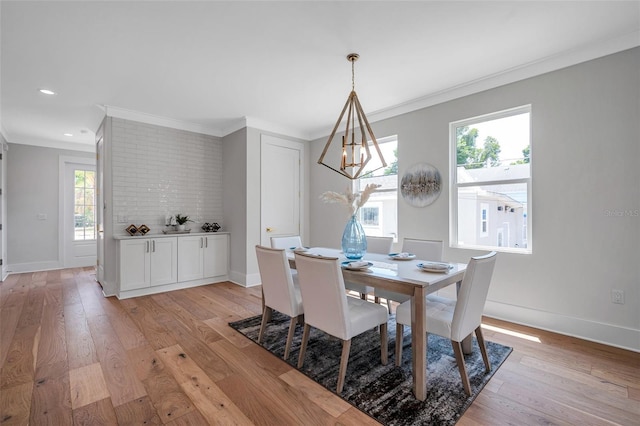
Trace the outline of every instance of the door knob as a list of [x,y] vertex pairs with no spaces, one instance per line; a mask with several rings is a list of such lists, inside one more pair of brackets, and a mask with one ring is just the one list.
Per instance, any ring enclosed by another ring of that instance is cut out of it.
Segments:
[[269,227],[267,227],[266,230],[266,232],[273,232],[273,228]]

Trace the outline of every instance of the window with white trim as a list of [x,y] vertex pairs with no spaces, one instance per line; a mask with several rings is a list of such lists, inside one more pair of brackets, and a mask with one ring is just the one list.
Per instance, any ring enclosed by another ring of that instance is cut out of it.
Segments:
[[[452,247],[495,250],[512,252],[531,253],[531,124],[531,105],[519,107],[450,123],[450,180],[451,202],[450,239]],[[519,229],[523,232],[508,232]]]
[[398,179],[397,172],[398,168],[397,151],[398,142],[396,136],[377,139],[378,144],[388,167],[381,168],[381,163],[375,163],[373,159],[365,168],[361,178],[354,181],[354,192],[360,192],[370,183],[381,185],[370,197],[368,202],[359,209],[360,220],[367,236],[393,236],[397,242],[397,215],[398,193]]

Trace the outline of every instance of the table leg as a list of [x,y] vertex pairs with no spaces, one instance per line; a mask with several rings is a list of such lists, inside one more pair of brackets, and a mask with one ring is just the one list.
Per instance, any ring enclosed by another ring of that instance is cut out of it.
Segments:
[[416,399],[422,401],[426,400],[427,362],[426,313],[425,304],[425,288],[421,287],[415,287],[411,312],[412,354],[413,380],[414,382],[414,392]]

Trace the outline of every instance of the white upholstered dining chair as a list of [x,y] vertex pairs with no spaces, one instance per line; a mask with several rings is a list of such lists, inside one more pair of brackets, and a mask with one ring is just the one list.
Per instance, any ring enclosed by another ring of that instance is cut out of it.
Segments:
[[255,247],[262,284],[263,300],[263,309],[262,320],[259,333],[258,342],[262,342],[266,325],[270,320],[274,309],[291,317],[284,355],[284,359],[288,359],[296,324],[301,321],[304,312],[300,290],[297,282],[297,276],[291,274],[288,260],[284,249],[274,249],[258,245]]
[[390,254],[393,242],[393,237],[366,236],[367,246],[367,253]]
[[295,258],[302,298],[305,308],[305,322],[300,352],[298,362],[298,369],[303,366],[311,326],[342,340],[342,351],[336,391],[339,395],[343,389],[352,338],[366,331],[379,326],[381,339],[381,364],[386,365],[388,359],[387,338],[387,327],[388,315],[386,309],[380,305],[346,295],[342,272],[337,258],[296,253]]
[[[367,253],[389,254],[393,241],[393,237],[384,237],[366,236],[367,246]],[[367,295],[375,291],[373,287],[351,282],[345,282],[346,289],[359,293],[361,299],[366,300]]]
[[[427,333],[432,333],[450,339],[459,370],[463,386],[467,395],[471,396],[471,389],[464,361],[461,342],[475,331],[475,332],[487,373],[491,369],[481,328],[482,315],[496,260],[496,251],[483,256],[473,257],[469,262],[457,295],[457,301],[450,299],[432,295],[426,296],[426,325]],[[411,301],[407,301],[398,306],[396,313],[396,365],[400,365],[402,354],[402,340],[404,325],[411,325]]]
[[[442,261],[443,245],[443,240],[427,240],[406,238],[403,240],[402,251],[403,252],[415,254],[417,259],[429,261]],[[376,303],[379,303],[380,298],[386,299],[389,312],[391,314],[391,300],[401,303],[411,299],[411,296],[394,292],[384,289],[375,289],[374,295]]]
[[298,234],[294,236],[270,237],[271,248],[288,249],[292,247],[301,247],[302,245],[301,238]]

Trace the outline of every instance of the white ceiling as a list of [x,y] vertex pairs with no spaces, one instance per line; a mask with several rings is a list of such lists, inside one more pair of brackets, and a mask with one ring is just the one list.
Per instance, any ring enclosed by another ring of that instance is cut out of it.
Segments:
[[[640,45],[640,1],[532,1],[491,2],[481,1],[376,1],[372,2],[326,1],[233,1],[150,1],[22,2],[4,0],[0,3],[1,25],[1,131],[9,142],[63,147],[77,142],[89,149],[94,142],[94,133],[108,108],[110,114],[222,136],[246,124],[308,139],[328,135],[351,89],[351,67],[345,56],[354,51],[362,56],[355,66],[355,87],[370,122],[382,118]],[[52,97],[40,94],[38,88],[50,88],[58,93]]]

